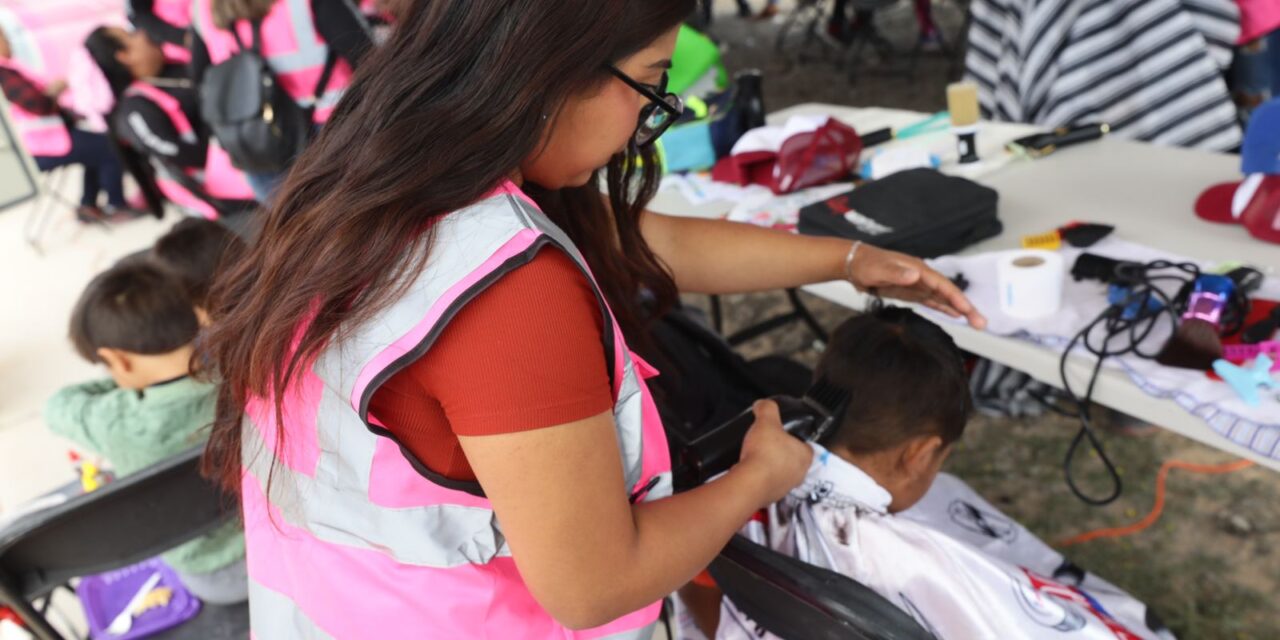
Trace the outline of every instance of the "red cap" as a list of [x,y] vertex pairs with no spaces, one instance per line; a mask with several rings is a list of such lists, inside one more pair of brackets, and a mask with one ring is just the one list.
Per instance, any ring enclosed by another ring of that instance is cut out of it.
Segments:
[[1195,205],[1196,215],[1205,220],[1216,223],[1243,224],[1253,236],[1268,242],[1280,243],[1280,175],[1262,174],[1251,174],[1243,182],[1225,183],[1212,186],[1200,195]]
[[1197,216],[1205,220],[1216,223],[1236,223],[1240,222],[1232,216],[1232,200],[1236,190],[1242,184],[1239,182],[1215,184],[1200,195],[1195,204],[1195,212]]
[[1280,176],[1266,175],[1257,189],[1251,196],[1240,215],[1243,224],[1254,237],[1272,243],[1280,243]]

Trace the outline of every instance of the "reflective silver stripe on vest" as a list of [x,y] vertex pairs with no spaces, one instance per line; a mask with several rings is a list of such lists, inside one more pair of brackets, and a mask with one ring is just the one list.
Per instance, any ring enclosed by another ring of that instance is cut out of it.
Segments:
[[[15,118],[15,126],[24,131],[31,131],[31,132],[66,128],[66,123],[61,117],[54,115],[38,116],[30,114],[24,111],[23,114],[26,117]],[[18,108],[11,105],[14,110]]]
[[599,640],[650,640],[654,637],[658,623],[655,621],[647,626],[629,631],[622,632],[603,637]]
[[249,585],[250,617],[250,628],[256,640],[332,640],[332,636],[326,633],[318,627],[286,596],[250,580]]
[[[372,467],[373,452],[379,436],[372,434],[343,400],[326,387],[319,411],[329,417],[318,421],[317,441],[322,450],[314,479],[280,464],[271,472],[272,457],[264,450],[256,429],[249,427],[244,430],[243,462],[288,525],[305,530],[324,542],[380,552],[406,565],[446,568],[470,564],[484,564],[496,557],[511,555],[489,509],[456,505],[442,505],[389,509],[368,501],[368,480]],[[357,484],[344,484],[352,476],[362,476],[365,480]]]

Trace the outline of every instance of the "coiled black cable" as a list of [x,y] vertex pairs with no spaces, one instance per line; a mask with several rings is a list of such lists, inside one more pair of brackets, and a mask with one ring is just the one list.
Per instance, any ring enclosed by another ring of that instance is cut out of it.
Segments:
[[[1158,260],[1143,264],[1122,262],[1116,269],[1114,283],[1129,288],[1126,297],[1108,306],[1069,341],[1060,358],[1059,371],[1064,396],[1076,408],[1074,413],[1055,408],[1061,414],[1078,419],[1082,425],[1072,440],[1063,462],[1065,479],[1072,493],[1085,503],[1096,506],[1108,505],[1120,496],[1123,488],[1120,476],[1098,438],[1094,429],[1092,411],[1094,390],[1104,362],[1109,358],[1132,354],[1145,359],[1154,359],[1163,345],[1158,345],[1154,351],[1146,352],[1142,347],[1163,318],[1169,319],[1170,329],[1175,331],[1196,279],[1202,274],[1195,263]],[[1099,457],[1111,481],[1111,491],[1102,497],[1096,497],[1087,493],[1077,485],[1073,472],[1073,462],[1081,443],[1086,441]],[[1076,394],[1067,375],[1067,365],[1070,354],[1079,345],[1096,358],[1084,395]],[[1179,282],[1177,293],[1170,297],[1158,284]],[[1135,304],[1138,311],[1126,319],[1126,310]],[[1152,309],[1151,300],[1159,302],[1158,307]],[[1125,339],[1117,345],[1112,343],[1119,339]]]

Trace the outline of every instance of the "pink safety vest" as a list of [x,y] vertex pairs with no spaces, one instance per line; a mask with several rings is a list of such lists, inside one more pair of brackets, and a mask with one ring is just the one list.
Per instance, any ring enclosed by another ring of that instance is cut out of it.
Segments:
[[[321,77],[330,49],[317,31],[310,0],[277,0],[262,22],[262,41],[260,49],[285,90],[303,107],[315,106],[315,124],[324,124],[351,80],[352,69],[346,60],[338,59],[327,85],[316,97],[316,87]],[[232,33],[214,26],[211,0],[195,0],[192,9],[192,26],[206,46],[211,64],[216,65],[226,60],[240,50]],[[253,28],[248,20],[240,20],[235,26],[243,42],[249,47],[253,41]]]
[[[59,157],[70,153],[72,146],[71,137],[64,120],[58,115],[41,116],[29,113],[17,105],[10,103],[10,115],[26,149],[32,156],[49,157]],[[21,74],[43,92],[45,85],[39,76],[21,64],[11,59],[0,59],[0,66]]]
[[[218,199],[252,201],[255,196],[243,173],[232,165],[229,156],[210,138],[207,148],[206,166],[202,169],[189,168],[185,170],[188,176],[203,185],[206,194]],[[184,142],[193,143],[197,142],[197,135],[191,122],[177,98],[154,85],[139,81],[130,86],[124,95],[144,97],[159,106],[170,119]],[[158,186],[167,199],[177,205],[209,219],[217,219],[220,215],[208,203],[190,192],[169,175],[170,169],[162,163],[155,162]]]
[[387,379],[422,356],[464,305],[492,282],[530,260],[541,247],[565,251],[586,273],[605,312],[604,347],[611,372],[616,430],[627,488],[643,501],[655,500],[671,494],[670,460],[661,420],[643,378],[657,374],[630,351],[578,249],[512,184],[508,183],[484,199],[439,220],[428,266],[414,277],[403,295],[376,316],[321,353],[288,394],[284,404],[285,449],[277,451],[275,406],[259,399],[249,403],[244,423],[242,492],[249,576],[252,636],[260,640],[291,638],[592,639],[649,640],[661,607],[659,602],[596,629],[575,632],[559,624],[536,601],[521,578],[492,507],[475,483],[461,483],[420,471],[367,407],[374,393]]
[[1280,28],[1280,1],[1274,0],[1237,0],[1240,9],[1241,25],[1241,33],[1238,44],[1247,44]]
[[[185,29],[191,26],[191,0],[155,0],[152,9],[156,17],[176,27]],[[170,42],[164,42],[161,46],[167,60],[174,63],[186,64],[191,62],[191,53],[187,48]]]

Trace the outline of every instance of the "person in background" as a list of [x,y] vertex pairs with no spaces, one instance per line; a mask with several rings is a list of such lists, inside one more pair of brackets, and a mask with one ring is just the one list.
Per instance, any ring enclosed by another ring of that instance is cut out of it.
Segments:
[[1235,54],[1229,75],[1232,95],[1244,119],[1248,118],[1252,111],[1275,95],[1280,95],[1280,3],[1270,0],[1236,0],[1239,6],[1241,31],[1235,47]]
[[[34,71],[14,58],[8,35],[0,28],[0,84],[11,106],[11,116],[23,143],[41,171],[47,172],[67,165],[78,164],[83,166],[82,196],[75,215],[83,222],[101,221],[116,217],[129,217],[137,214],[127,206],[124,193],[122,166],[106,135],[83,130],[76,126],[77,116],[58,103],[67,86],[64,80],[44,80]],[[99,197],[105,191],[107,199],[106,207],[100,206]]]
[[[232,28],[247,47],[254,42],[253,22],[260,23],[263,42],[258,44],[281,85],[303,107],[314,107],[314,123],[317,128],[325,123],[350,82],[351,74],[372,46],[371,32],[364,16],[346,0],[195,0],[192,6],[192,24],[193,28],[191,76],[198,87],[206,68],[226,61],[240,49]],[[247,174],[259,202],[267,202],[281,174]],[[316,88],[328,63],[331,50],[336,58],[326,87]]]
[[[767,0],[765,5],[758,14],[754,18],[761,21],[768,20],[776,16],[779,12],[779,0]],[[739,0],[740,13],[744,6],[746,12],[744,16],[750,16],[750,9],[746,0]]]
[[225,153],[211,141],[198,112],[198,98],[184,66],[172,63],[148,33],[139,30],[130,32],[118,27],[99,27],[86,39],[85,47],[107,81],[116,100],[108,121],[111,132],[128,148],[138,151],[150,161],[158,188],[165,198],[193,214],[212,219],[223,218],[230,224],[238,223],[254,206],[254,194],[243,173],[233,167]]
[[149,255],[150,259],[179,283],[190,300],[201,326],[209,326],[208,295],[216,276],[222,268],[235,263],[242,257],[246,247],[245,242],[224,225],[209,220],[197,218],[187,218],[176,225],[156,241]]
[[[216,386],[189,376],[194,341],[199,330],[197,318],[182,287],[159,268],[143,261],[116,265],[91,281],[75,305],[70,324],[70,337],[78,353],[89,362],[105,366],[111,377],[65,387],[46,403],[45,418],[51,431],[108,460],[119,475],[127,475],[203,444],[215,412]],[[209,604],[231,604],[248,598],[243,534],[239,522],[232,522],[161,555],[192,593]]]
[[[849,0],[836,0],[828,20],[827,33],[832,39],[845,44],[851,42],[854,32],[873,19],[873,10],[855,9],[852,19],[848,17]],[[918,42],[923,47],[937,48],[942,44],[941,34],[933,20],[932,13],[932,0],[913,0],[918,29]]]
[[162,48],[165,57],[170,63],[189,64],[191,60],[189,45],[189,34],[191,4],[190,0],[125,0],[126,11],[130,21],[138,30],[146,34]]

